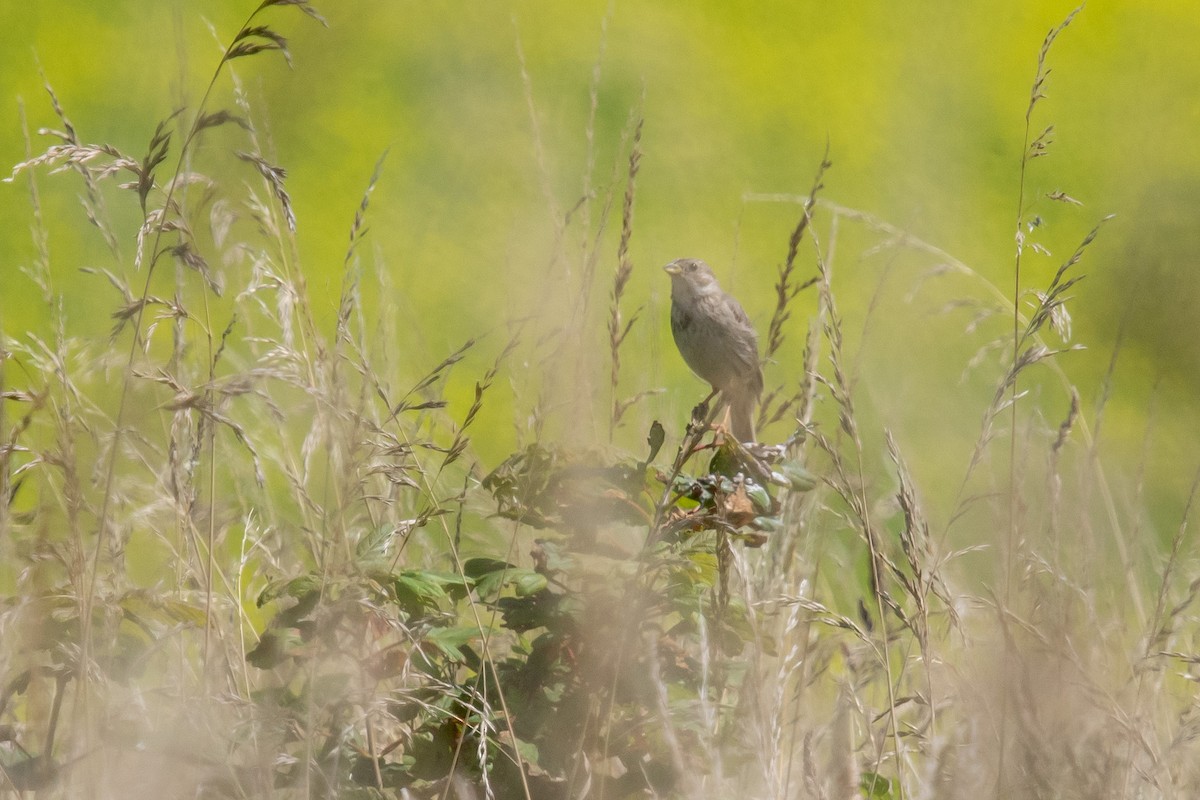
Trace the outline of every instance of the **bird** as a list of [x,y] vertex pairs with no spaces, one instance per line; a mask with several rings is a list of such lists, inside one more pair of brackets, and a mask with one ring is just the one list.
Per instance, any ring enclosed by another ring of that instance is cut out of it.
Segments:
[[671,327],[674,341],[685,362],[694,373],[720,393],[720,401],[726,408],[726,418],[735,437],[742,443],[755,442],[754,415],[756,406],[763,389],[763,377],[759,359],[757,334],[746,313],[737,300],[722,290],[711,268],[702,259],[682,258],[665,265],[664,270],[671,276]]

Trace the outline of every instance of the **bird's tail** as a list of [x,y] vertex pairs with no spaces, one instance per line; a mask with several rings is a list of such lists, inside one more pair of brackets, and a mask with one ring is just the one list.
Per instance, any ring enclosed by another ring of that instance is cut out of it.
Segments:
[[754,414],[757,399],[754,394],[748,391],[730,392],[727,398],[732,432],[739,442],[747,443],[756,441],[754,425]]

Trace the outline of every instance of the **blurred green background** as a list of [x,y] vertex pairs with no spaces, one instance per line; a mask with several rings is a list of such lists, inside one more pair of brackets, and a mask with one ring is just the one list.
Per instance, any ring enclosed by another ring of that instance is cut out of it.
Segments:
[[[1011,323],[999,318],[969,331],[970,310],[940,311],[959,298],[990,299],[989,283],[1010,295],[1025,110],[1041,41],[1074,7],[1068,2],[759,2],[411,2],[340,0],[316,5],[329,29],[283,7],[265,19],[290,40],[294,67],[273,55],[234,62],[259,123],[269,129],[273,161],[285,167],[298,218],[299,259],[321,321],[332,324],[352,218],[377,160],[387,150],[382,179],[372,198],[364,268],[387,274],[389,297],[366,289],[368,319],[384,305],[400,310],[394,357],[418,375],[472,335],[490,334],[454,389],[461,397],[502,346],[514,317],[580,313],[566,299],[581,278],[583,231],[569,232],[556,259],[556,225],[591,185],[593,232],[608,193],[614,197],[582,336],[594,340],[595,382],[579,392],[608,394],[604,327],[629,150],[621,141],[633,113],[645,118],[626,310],[644,309],[627,345],[622,390],[669,389],[641,404],[617,442],[638,449],[650,417],[680,422],[702,392],[669,343],[665,262],[687,254],[707,258],[764,334],[773,303],[771,286],[799,211],[795,204],[747,200],[747,194],[805,194],[828,142],[831,159],[824,198],[887,221],[972,267],[979,277],[921,278],[941,260],[877,247],[883,238],[843,218],[834,233],[824,212],[816,228],[823,248],[835,244],[833,276],[866,414],[895,430],[923,485],[953,493],[1002,363],[995,353],[968,372],[970,358]],[[1059,359],[1092,415],[1118,338],[1121,344],[1103,431],[1109,467],[1132,482],[1144,457],[1151,512],[1163,527],[1176,522],[1200,451],[1200,257],[1200,8],[1191,0],[1095,0],[1082,11],[1051,50],[1047,97],[1034,114],[1033,132],[1055,125],[1050,155],[1033,163],[1027,180],[1026,211],[1044,221],[1032,235],[1053,254],[1025,259],[1025,287],[1041,287],[1101,217],[1115,213],[1079,268],[1089,276],[1073,293],[1074,341],[1089,348]],[[157,122],[202,94],[224,44],[253,8],[248,1],[65,2],[0,5],[0,159],[11,165],[26,157],[17,103],[23,101],[30,129],[59,126],[41,85],[41,69],[85,142],[105,142],[140,156]],[[138,215],[133,195],[112,203],[126,263],[115,264],[94,229],[82,223],[76,178],[38,176],[53,268],[70,335],[103,337],[116,297],[102,280],[76,271],[84,265],[129,272]],[[33,260],[30,193],[24,177],[0,187],[0,324],[6,337],[47,336],[52,315],[20,268]],[[490,467],[515,446],[522,423],[521,382],[537,380],[539,362],[517,358],[505,372],[509,386],[488,404],[475,442]],[[796,381],[806,320],[817,298],[802,293],[780,361],[768,369],[768,384]],[[224,150],[236,137],[223,131],[204,144],[201,168],[237,181],[254,177]],[[1067,398],[1056,379],[1032,388],[1050,427],[1066,415]],[[607,425],[585,408],[582,427],[602,441]],[[801,250],[801,278],[814,274],[815,254],[809,244]],[[1043,199],[1057,189],[1083,202],[1082,209]],[[220,80],[214,107],[231,103],[230,81]],[[594,145],[587,137],[597,68]],[[50,143],[34,134],[34,154]]]

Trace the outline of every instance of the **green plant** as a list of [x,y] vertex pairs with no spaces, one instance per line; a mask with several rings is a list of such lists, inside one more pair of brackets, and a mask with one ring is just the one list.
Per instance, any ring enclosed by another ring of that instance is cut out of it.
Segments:
[[[657,362],[634,347],[654,308],[639,278],[633,208],[662,151],[652,98],[626,117],[608,184],[595,178],[602,57],[590,82],[584,177],[577,201],[561,201],[532,88],[537,63],[517,52],[552,237],[537,305],[570,309],[483,327],[450,353],[422,351],[420,331],[454,309],[402,310],[386,259],[367,254],[374,199],[394,156],[376,161],[354,215],[328,324],[310,293],[287,174],[271,153],[264,110],[232,69],[250,55],[289,51],[286,39],[258,16],[292,1],[262,2],[223,50],[203,100],[153,125],[143,155],[86,140],[48,90],[59,129],[45,153],[27,152],[13,178],[27,181],[36,259],[26,271],[37,294],[55,308],[51,326],[0,340],[0,787],[38,797],[729,797],[1193,796],[1196,792],[1195,575],[1185,546],[1196,481],[1162,553],[1140,527],[1140,486],[1125,511],[1099,465],[1094,412],[1068,376],[1067,308],[1095,230],[1030,293],[1028,273],[1008,295],[953,255],[888,222],[825,198],[829,148],[784,229],[765,344],[769,391],[757,421],[771,443],[745,446],[714,434],[706,399],[685,419],[653,418]],[[960,280],[950,314],[913,313],[931,329],[965,307],[972,317],[951,335],[1004,360],[971,359],[976,387],[926,378],[916,403],[950,390],[974,415],[963,451],[937,449],[881,410],[880,397],[904,387],[873,381],[871,326],[897,311],[890,281],[916,270],[908,301],[946,275]],[[79,276],[112,306],[111,333],[69,320],[39,184],[46,169],[80,180],[85,222],[101,255]],[[518,445],[489,460],[477,446],[511,398]],[[866,303],[834,270],[887,258]],[[1040,251],[1031,207],[1021,196],[1018,260]],[[1028,111],[1040,100],[1058,26],[1041,49]],[[1022,171],[1046,150],[1048,131],[1024,145]],[[950,499],[929,500],[936,482],[951,483]],[[609,211],[620,202],[621,227],[609,231]]]

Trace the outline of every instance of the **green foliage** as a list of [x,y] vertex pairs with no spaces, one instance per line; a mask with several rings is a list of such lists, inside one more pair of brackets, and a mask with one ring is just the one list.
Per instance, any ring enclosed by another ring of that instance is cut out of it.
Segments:
[[[576,792],[588,759],[590,780],[617,798],[650,789],[669,792],[681,779],[671,744],[657,733],[655,708],[685,721],[694,736],[732,737],[739,722],[734,712],[741,674],[732,668],[754,637],[745,605],[721,594],[728,577],[728,549],[738,537],[762,545],[761,516],[780,508],[764,487],[745,480],[744,472],[771,473],[770,465],[733,443],[716,447],[709,466],[728,474],[667,475],[645,463],[605,462],[594,452],[576,453],[534,445],[508,459],[482,481],[502,517],[534,526],[543,535],[531,546],[532,569],[486,555],[465,559],[459,572],[385,568],[377,556],[390,530],[364,534],[344,575],[311,573],[270,583],[257,601],[279,607],[247,661],[260,670],[274,670],[287,693],[260,697],[260,706],[272,702],[298,732],[293,747],[334,725],[353,695],[331,688],[348,679],[345,656],[353,652],[387,713],[385,726],[395,738],[376,757],[361,750],[343,761],[345,773],[325,773],[336,785],[419,789],[435,784],[454,768],[503,796],[521,795],[526,785],[536,797]],[[600,547],[600,538],[615,531],[629,551]],[[304,726],[288,709],[307,709]],[[636,773],[615,768],[619,764],[639,764]],[[667,497],[666,505],[655,506],[655,494]]]
[[[218,108],[231,65],[250,70],[264,53],[291,59],[289,40],[258,13],[288,7],[321,19],[305,0],[265,0],[231,37],[201,98],[149,125],[135,151],[83,140],[51,90],[53,144],[14,168],[28,183],[37,259],[26,272],[54,312],[54,328],[0,341],[0,789],[50,797],[117,796],[126,782],[148,797],[612,797],[973,795],[1030,786],[1043,796],[1135,796],[1167,787],[1195,795],[1193,679],[1196,587],[1183,543],[1197,478],[1165,560],[1137,517],[1121,518],[1080,398],[1045,337],[1070,338],[1070,304],[1099,227],[1035,291],[998,292],[962,261],[875,217],[825,201],[828,148],[806,195],[791,197],[763,363],[769,381],[757,428],[782,444],[741,444],[714,427],[718,411],[701,402],[685,426],[651,385],[647,307],[624,307],[645,293],[633,216],[637,183],[687,154],[662,150],[665,99],[630,110],[610,182],[595,177],[595,120],[613,113],[596,62],[581,200],[564,207],[541,135],[536,55],[516,46],[550,226],[546,254],[506,253],[505,260],[547,263],[537,315],[505,318],[503,341],[468,308],[516,293],[488,258],[471,260],[472,296],[414,300],[424,275],[368,267],[367,218],[385,159],[380,158],[355,210],[329,326],[300,239],[288,171],[275,162],[276,139],[240,78],[230,108]],[[970,455],[912,438],[902,425],[947,392],[909,376],[928,366],[915,340],[938,328],[931,314],[881,346],[873,336],[888,290],[843,316],[834,298],[834,254],[862,244],[864,256],[894,252],[879,285],[919,263],[915,286],[948,270],[977,284],[971,328],[935,342],[1005,354],[953,400],[973,416]],[[83,330],[61,287],[39,181],[47,169],[79,178],[86,226],[100,231],[112,268],[85,266],[85,280],[106,279],[113,331]],[[1025,141],[1017,224],[1017,266],[1043,252],[1044,223],[1025,201],[1026,167],[1053,147],[1052,125]],[[476,328],[450,356],[418,347],[430,317]],[[1074,14],[1044,40],[1026,121],[1046,94],[1049,48]],[[954,491],[929,512],[922,469]],[[797,307],[811,298],[815,308],[801,354]],[[909,383],[923,396],[899,414],[887,406]],[[495,419],[516,410],[518,447]],[[462,193],[440,185],[431,190],[457,212]],[[901,378],[877,379],[874,347]],[[1070,410],[1054,425],[1056,378]],[[1010,319],[975,342],[1000,305]],[[593,354],[607,320],[607,371]],[[611,281],[607,309],[596,310],[595,286]],[[482,194],[489,177],[466,169],[471,191]],[[749,249],[769,239],[746,231]]]
[[867,800],[874,800],[878,797],[882,800],[892,800],[897,797],[897,786],[895,782],[873,772],[867,772],[862,776],[860,785],[863,797]]

